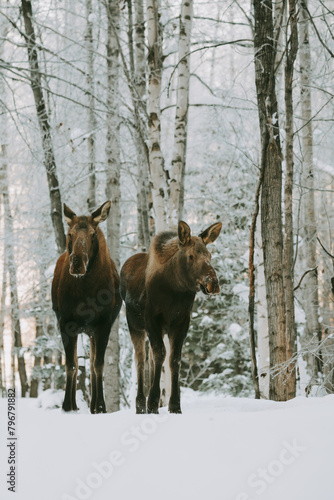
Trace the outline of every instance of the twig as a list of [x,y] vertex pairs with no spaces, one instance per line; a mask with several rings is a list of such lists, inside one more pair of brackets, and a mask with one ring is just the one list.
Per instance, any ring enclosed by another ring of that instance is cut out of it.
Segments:
[[300,286],[305,276],[309,273],[317,270],[318,266],[314,267],[316,268],[310,269],[308,270],[304,272],[304,273],[300,279],[299,283],[298,284],[294,289],[295,292]]
[[334,256],[330,254],[328,250],[326,250],[326,249],[323,245],[319,238],[317,236],[317,239],[322,248],[328,256],[334,260]]

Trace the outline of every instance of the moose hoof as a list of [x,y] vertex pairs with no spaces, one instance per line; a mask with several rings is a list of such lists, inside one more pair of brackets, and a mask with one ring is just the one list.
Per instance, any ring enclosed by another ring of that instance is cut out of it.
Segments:
[[148,408],[147,413],[150,414],[159,414],[159,412],[158,408]]
[[94,413],[99,414],[103,413],[107,413],[105,406],[99,405],[101,406],[99,406],[95,409]]
[[170,409],[169,407],[169,413],[174,414],[182,414],[182,412],[180,408],[178,409]]
[[69,404],[64,402],[62,406],[62,410],[65,412],[77,411],[78,409],[76,405],[74,406],[71,405],[73,404]]

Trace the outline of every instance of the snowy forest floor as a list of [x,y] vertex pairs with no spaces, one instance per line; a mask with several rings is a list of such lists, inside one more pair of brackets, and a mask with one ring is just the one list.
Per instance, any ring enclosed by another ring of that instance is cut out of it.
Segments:
[[59,409],[47,409],[50,399],[31,400],[17,399],[17,490],[15,495],[7,490],[6,477],[9,467],[7,442],[7,399],[0,399],[1,427],[0,431],[1,499],[32,500],[72,500],[76,499],[113,500],[171,500],[261,500],[332,500],[334,496],[333,454],[334,450],[334,395],[321,398],[298,398],[286,403],[238,398],[198,395],[191,391],[184,391],[182,401],[183,415],[169,415],[166,409],[162,409],[159,416],[134,414],[134,410],[121,411],[113,414],[91,415],[84,408],[76,414],[65,414]]

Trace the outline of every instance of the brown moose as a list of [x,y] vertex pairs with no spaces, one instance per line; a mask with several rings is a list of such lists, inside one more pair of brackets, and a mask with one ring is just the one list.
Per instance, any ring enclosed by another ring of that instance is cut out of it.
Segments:
[[[139,253],[129,258],[121,269],[121,294],[126,306],[126,313],[129,329],[135,352],[138,385],[136,401],[136,413],[158,413],[161,371],[166,353],[163,337],[166,332],[170,340],[171,352],[169,361],[171,372],[171,394],[169,402],[169,412],[181,414],[179,379],[182,346],[189,327],[190,316],[196,292],[200,290],[207,295],[219,294],[219,286],[216,274],[210,263],[211,255],[205,246],[216,240],[220,233],[222,225],[220,222],[212,225],[198,236],[191,236],[190,227],[182,220],[178,225],[178,234],[173,232],[162,232],[154,238],[148,253]],[[144,392],[145,346],[146,331],[149,339],[154,361],[154,372],[147,403]]]
[[103,378],[104,358],[111,328],[120,310],[122,302],[119,292],[119,277],[115,265],[110,257],[105,238],[98,225],[107,218],[110,210],[111,202],[107,201],[90,216],[78,216],[64,204],[64,215],[69,226],[67,236],[67,251],[60,256],[57,262],[52,283],[52,302],[58,321],[66,357],[66,385],[63,411],[70,411],[77,410],[76,399],[76,383],[78,367],[77,356],[77,335],[84,332],[90,336],[91,397],[90,409],[91,413],[106,413],[106,407],[103,394]]

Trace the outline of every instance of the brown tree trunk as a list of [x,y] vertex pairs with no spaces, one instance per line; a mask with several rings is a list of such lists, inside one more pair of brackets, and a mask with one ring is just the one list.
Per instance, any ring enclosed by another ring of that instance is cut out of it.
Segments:
[[[293,270],[294,258],[293,235],[293,180],[294,176],[293,123],[293,83],[294,65],[298,49],[298,36],[295,0],[289,0],[289,23],[290,31],[286,49],[285,76],[285,100],[286,122],[286,173],[284,197],[285,219],[285,232],[283,260],[284,266],[284,282],[286,314],[287,352],[287,360],[291,360],[296,353],[296,333],[294,307],[294,283],[293,278],[294,274]],[[291,399],[295,397],[296,393],[296,364],[294,360],[288,365],[286,386],[287,390],[287,399]]]
[[41,74],[39,69],[38,54],[36,44],[36,39],[32,19],[32,6],[30,0],[21,0],[26,36],[26,41],[30,70],[31,86],[33,93],[41,135],[44,157],[44,163],[47,175],[51,207],[51,217],[53,225],[58,253],[60,254],[64,252],[66,247],[66,239],[62,219],[62,205],[55,158],[53,148],[51,129],[42,88]]
[[[307,268],[313,270],[316,266],[317,224],[315,210],[313,152],[312,108],[311,97],[311,88],[312,68],[309,35],[309,19],[307,11],[307,0],[302,0],[300,4],[299,15],[299,33],[300,39],[299,43],[300,49],[299,53],[300,67],[301,100],[302,138],[301,142],[302,148],[302,183],[305,190],[302,200],[302,204],[304,219],[304,233],[305,241],[303,248]],[[306,323],[304,343],[308,345],[310,351],[316,350],[321,337],[321,328],[319,322],[318,277],[316,271],[307,275],[304,281],[303,301],[305,305]],[[307,368],[310,378],[308,391],[313,383],[317,383],[321,369],[321,364],[317,355],[311,352],[306,356]]]
[[254,35],[256,86],[261,138],[261,167],[263,171],[263,178],[261,202],[261,225],[263,245],[265,278],[266,284],[270,354],[270,399],[281,401],[286,400],[286,394],[282,369],[278,373],[274,373],[286,359],[285,300],[283,278],[283,247],[281,202],[282,188],[282,175],[281,152],[279,134],[274,72],[276,50],[274,40],[273,13],[273,5],[271,0],[253,0],[255,25]]

